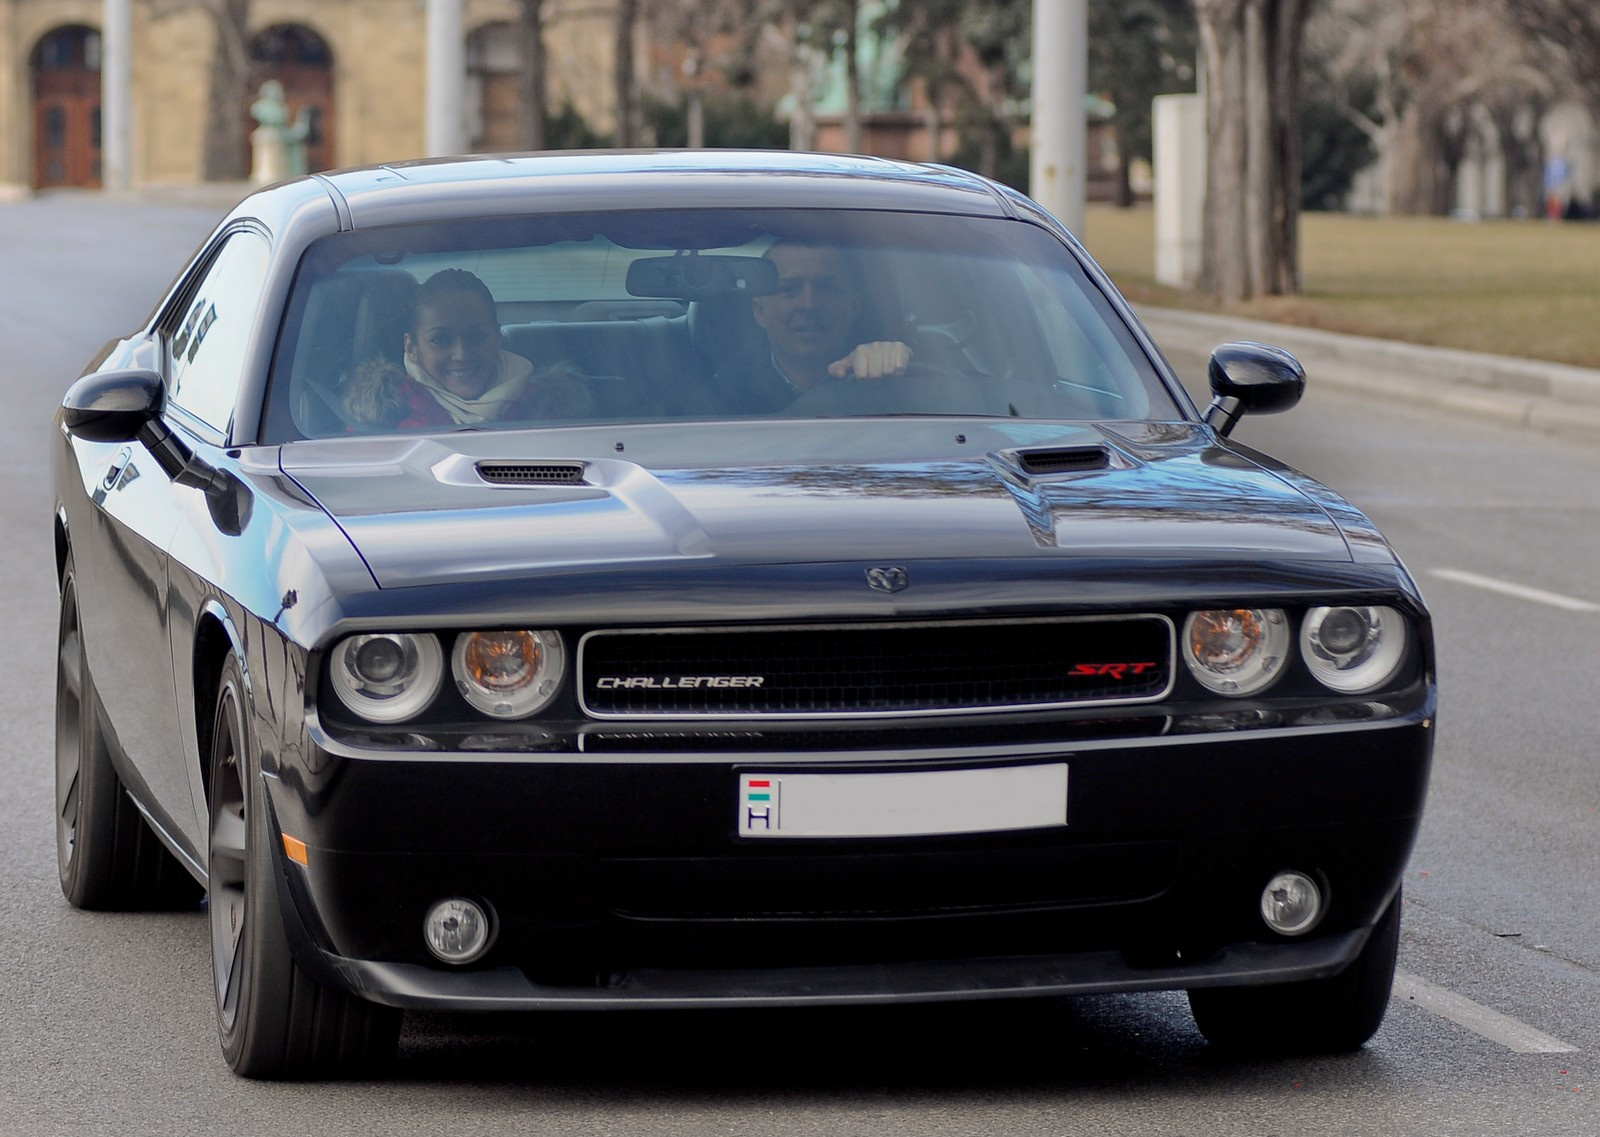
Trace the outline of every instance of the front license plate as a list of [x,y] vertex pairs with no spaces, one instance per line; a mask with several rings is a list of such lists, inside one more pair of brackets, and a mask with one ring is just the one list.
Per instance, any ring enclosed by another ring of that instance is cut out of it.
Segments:
[[970,770],[875,773],[744,773],[740,774],[737,831],[743,838],[796,838],[885,837],[971,833],[1065,826],[1068,771],[1065,763]]

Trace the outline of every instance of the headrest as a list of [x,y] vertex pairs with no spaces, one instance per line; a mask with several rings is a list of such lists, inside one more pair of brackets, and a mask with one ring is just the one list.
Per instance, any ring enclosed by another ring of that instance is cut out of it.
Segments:
[[397,363],[402,362],[403,340],[412,318],[417,281],[405,270],[394,269],[360,275],[360,292],[352,322],[352,365],[382,357]]

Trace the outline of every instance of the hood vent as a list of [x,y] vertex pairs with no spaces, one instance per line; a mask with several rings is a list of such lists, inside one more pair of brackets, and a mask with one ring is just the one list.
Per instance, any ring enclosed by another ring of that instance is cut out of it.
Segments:
[[1107,469],[1110,465],[1110,455],[1104,446],[1074,447],[1017,451],[1015,456],[1019,469],[1031,476],[1041,476]]
[[546,462],[485,461],[477,463],[476,468],[479,475],[487,483],[503,485],[584,485],[585,464],[576,461]]

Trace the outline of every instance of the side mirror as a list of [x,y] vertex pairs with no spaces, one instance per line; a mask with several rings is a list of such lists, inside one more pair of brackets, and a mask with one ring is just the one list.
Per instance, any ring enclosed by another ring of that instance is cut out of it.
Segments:
[[1216,348],[1210,358],[1208,371],[1213,400],[1206,412],[1206,420],[1225,438],[1243,415],[1273,413],[1288,410],[1298,403],[1305,391],[1306,377],[1302,365],[1287,351],[1265,344],[1242,341],[1226,343]]
[[81,378],[68,389],[61,406],[60,421],[69,433],[86,441],[116,443],[133,441],[147,424],[157,419],[164,401],[164,385],[156,372],[140,369],[92,373]]

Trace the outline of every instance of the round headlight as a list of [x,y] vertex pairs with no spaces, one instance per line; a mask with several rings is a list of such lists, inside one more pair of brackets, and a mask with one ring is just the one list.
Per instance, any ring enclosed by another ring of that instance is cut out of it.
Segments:
[[1407,623],[1398,611],[1384,606],[1316,607],[1307,612],[1301,631],[1301,651],[1311,673],[1323,685],[1337,692],[1348,694],[1362,694],[1378,689],[1394,677],[1404,657],[1407,640]]
[[1279,609],[1230,609],[1198,611],[1190,614],[1184,625],[1183,648],[1185,661],[1194,677],[1210,691],[1230,696],[1244,696],[1260,692],[1272,684],[1281,673],[1290,644],[1290,634],[1285,614]]
[[452,659],[454,675],[461,694],[476,709],[494,717],[508,719],[526,717],[545,707],[558,691],[564,668],[564,655],[561,637],[554,631],[515,630],[465,633],[457,638]]
[[330,655],[330,679],[335,692],[343,703],[360,717],[376,723],[394,723],[409,719],[424,709],[439,691],[443,675],[443,652],[435,636],[391,633],[353,635],[339,642]]

